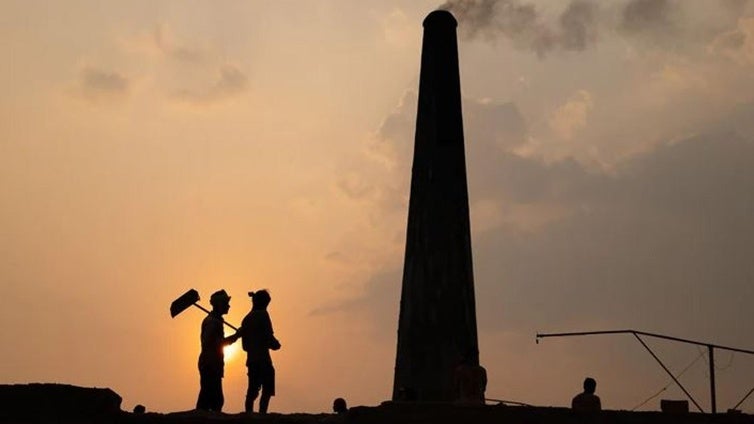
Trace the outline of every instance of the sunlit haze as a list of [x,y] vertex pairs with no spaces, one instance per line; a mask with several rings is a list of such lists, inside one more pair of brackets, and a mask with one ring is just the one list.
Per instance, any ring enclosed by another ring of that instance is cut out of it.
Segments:
[[[391,397],[423,19],[442,1],[119,1],[0,1],[0,250],[1,383],[53,382],[111,388],[122,396],[125,411],[137,404],[162,412],[194,409],[199,386],[197,363],[202,311],[192,307],[171,319],[168,305],[191,287],[197,289],[206,308],[211,293],[223,287],[232,297],[226,321],[237,326],[252,306],[247,291],[267,288],[272,296],[269,312],[282,349],[273,353],[278,389],[269,409],[275,412],[329,412],[333,398],[344,397],[350,405],[375,405]],[[489,376],[488,397],[545,406],[566,406],[591,375],[605,409],[632,409],[667,386],[665,391],[638,409],[659,410],[659,400],[685,397],[636,340],[628,335],[535,340],[536,332],[636,329],[754,350],[754,2],[743,0],[497,0],[483,15],[469,9],[480,2],[448,2],[457,17],[480,356]],[[683,372],[682,381],[704,408],[710,405],[706,350],[652,339],[649,344],[673,372]],[[753,386],[754,357],[717,351],[718,410],[734,406]],[[225,360],[225,412],[241,412],[247,383],[245,356],[238,342]],[[524,8],[536,12],[520,25],[504,14]],[[738,407],[754,413],[754,398]]]

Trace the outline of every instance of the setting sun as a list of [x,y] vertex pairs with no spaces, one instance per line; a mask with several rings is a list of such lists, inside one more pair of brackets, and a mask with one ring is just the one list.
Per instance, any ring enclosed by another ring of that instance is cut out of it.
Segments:
[[228,345],[223,348],[225,361],[227,362],[234,359],[237,354],[239,350],[239,344],[237,343],[233,343],[235,344]]

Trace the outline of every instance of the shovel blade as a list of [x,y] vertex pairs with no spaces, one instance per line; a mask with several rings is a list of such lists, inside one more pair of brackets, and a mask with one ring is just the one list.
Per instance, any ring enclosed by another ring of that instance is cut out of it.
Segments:
[[191,289],[172,302],[170,309],[171,317],[174,317],[179,314],[192,305],[200,300],[199,293],[195,289]]

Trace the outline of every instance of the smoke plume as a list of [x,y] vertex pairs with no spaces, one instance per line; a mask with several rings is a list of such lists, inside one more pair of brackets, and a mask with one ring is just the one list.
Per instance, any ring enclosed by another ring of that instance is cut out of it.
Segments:
[[711,41],[707,39],[736,24],[738,18],[747,13],[749,0],[719,0],[714,6],[727,11],[727,16],[722,20],[700,15],[700,6],[709,8],[710,3],[673,0],[627,0],[623,2],[607,4],[592,0],[573,0],[555,17],[546,14],[534,4],[523,0],[448,0],[438,8],[449,11],[457,18],[461,35],[468,39],[483,38],[493,40],[501,36],[507,38],[515,48],[536,53],[541,57],[552,51],[584,51],[598,42],[600,33],[618,34],[629,39],[646,41],[654,45],[667,45],[668,38],[673,38],[673,45],[694,44]]
[[500,34],[511,40],[517,48],[533,51],[542,56],[555,49],[582,51],[596,40],[596,4],[585,0],[574,0],[561,14],[556,25],[547,23],[533,4],[522,3],[516,0],[449,0],[438,8],[449,11],[458,19],[463,36],[474,38],[481,35],[488,38],[495,38]]

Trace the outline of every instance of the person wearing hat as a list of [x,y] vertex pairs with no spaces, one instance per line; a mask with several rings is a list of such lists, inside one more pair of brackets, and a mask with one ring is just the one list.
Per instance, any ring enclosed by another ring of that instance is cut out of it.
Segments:
[[223,289],[211,294],[210,301],[213,309],[202,322],[201,333],[201,351],[198,362],[198,366],[200,374],[200,389],[196,409],[220,412],[224,402],[222,387],[222,379],[224,375],[224,354],[223,349],[226,345],[233,344],[240,336],[239,332],[226,338],[224,335],[223,320],[222,316],[228,313],[230,306],[230,297]]
[[271,397],[275,395],[275,372],[269,350],[278,350],[281,346],[274,334],[270,317],[266,309],[272,299],[266,290],[248,293],[252,300],[252,309],[243,319],[240,331],[243,349],[247,352],[248,388],[245,403],[245,409],[247,413],[253,412],[253,404],[261,392],[259,412],[263,414],[267,413],[268,408]]

